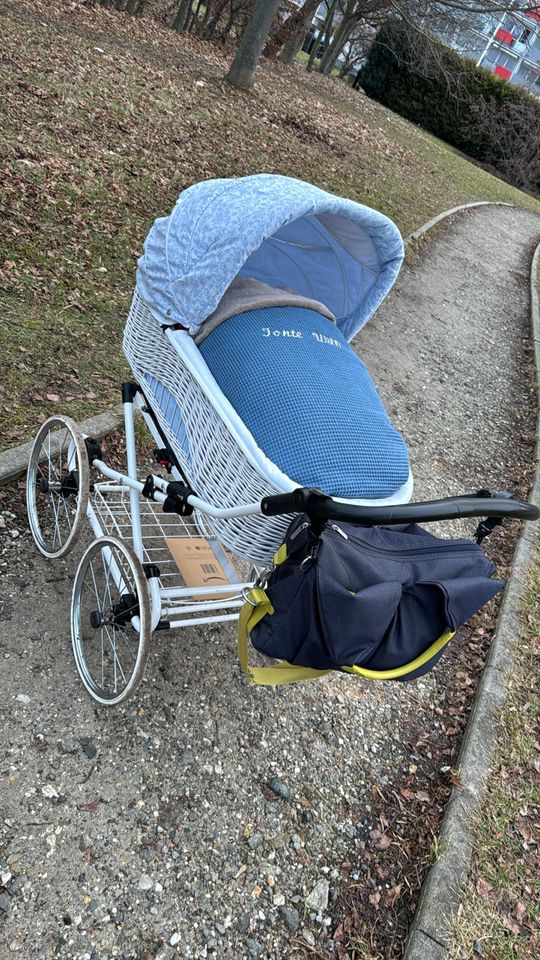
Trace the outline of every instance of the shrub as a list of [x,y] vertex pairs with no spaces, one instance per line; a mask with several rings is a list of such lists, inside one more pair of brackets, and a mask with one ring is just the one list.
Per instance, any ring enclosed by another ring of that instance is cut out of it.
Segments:
[[378,32],[360,76],[360,82],[367,94],[478,160],[493,165],[502,176],[519,187],[540,193],[540,104],[532,96],[461,57],[434,37],[427,37],[400,21],[388,21]]

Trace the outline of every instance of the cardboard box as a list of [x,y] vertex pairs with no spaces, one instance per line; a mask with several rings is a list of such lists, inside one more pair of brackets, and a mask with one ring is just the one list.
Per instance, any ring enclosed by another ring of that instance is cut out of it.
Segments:
[[[225,585],[230,582],[206,538],[185,537],[183,538],[166,538],[166,544],[173,557],[186,586],[191,587],[204,587]],[[203,599],[223,599],[234,596],[234,592],[230,594],[209,594]]]

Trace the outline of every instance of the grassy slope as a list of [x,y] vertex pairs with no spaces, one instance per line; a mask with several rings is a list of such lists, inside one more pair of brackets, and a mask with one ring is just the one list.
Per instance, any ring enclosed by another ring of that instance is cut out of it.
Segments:
[[538,677],[538,663],[540,652],[540,594],[537,587],[540,574],[540,555],[533,569],[520,632],[520,641],[515,650],[516,663],[508,699],[502,712],[499,746],[482,811],[475,828],[475,857],[473,869],[463,899],[461,912],[455,924],[450,960],[526,960],[538,957],[540,950],[540,894],[539,867],[540,770],[538,733],[540,720],[540,695]]
[[271,171],[297,176],[376,207],[393,217],[405,234],[445,207],[477,199],[504,200],[540,210],[539,203],[476,167],[445,145],[335,80],[308,75],[300,68],[262,67],[253,96],[234,91],[221,83],[227,61],[217,49],[177,35],[153,23],[102,10],[87,10],[64,0],[21,0],[17,3],[0,3],[0,154],[5,175],[0,188],[0,212],[5,225],[0,234],[0,449],[28,438],[39,421],[56,409],[80,418],[117,400],[117,382],[127,373],[121,350],[122,326],[133,285],[135,261],[153,217],[167,213],[181,190],[198,179]]

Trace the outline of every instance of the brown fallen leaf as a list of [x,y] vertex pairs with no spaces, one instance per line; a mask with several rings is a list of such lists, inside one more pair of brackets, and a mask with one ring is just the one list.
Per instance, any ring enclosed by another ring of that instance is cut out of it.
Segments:
[[59,395],[52,393],[47,393],[46,395],[46,399],[51,402],[57,403],[60,399]]
[[99,806],[101,802],[99,798],[95,800],[88,803],[80,804],[78,805],[78,809],[85,812],[95,812]]
[[384,892],[384,901],[386,906],[392,908],[401,895],[402,885],[398,884]]
[[415,799],[415,795],[413,791],[407,788],[401,788],[400,791],[400,795],[406,799],[410,800],[414,800]]
[[519,902],[514,909],[514,915],[518,923],[522,924],[527,912],[527,909],[523,903]]
[[521,929],[519,924],[512,918],[507,910],[501,910],[501,917],[503,925],[513,933],[518,936],[521,930]]
[[480,896],[484,896],[491,892],[492,892],[493,888],[490,883],[481,877],[478,877],[476,884],[476,891]]

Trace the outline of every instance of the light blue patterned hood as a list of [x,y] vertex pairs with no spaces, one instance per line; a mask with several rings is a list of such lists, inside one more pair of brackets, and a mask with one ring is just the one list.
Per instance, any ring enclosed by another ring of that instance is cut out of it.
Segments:
[[275,287],[288,288],[325,304],[335,314],[339,328],[348,340],[361,329],[394,284],[403,259],[403,241],[395,224],[381,213],[353,201],[330,194],[310,184],[281,175],[261,174],[242,178],[208,180],[193,185],[182,193],[169,217],[156,219],[145,241],[143,256],[138,260],[137,290],[161,324],[180,323],[195,336],[208,316],[212,314],[230,284],[237,275],[258,279]]

